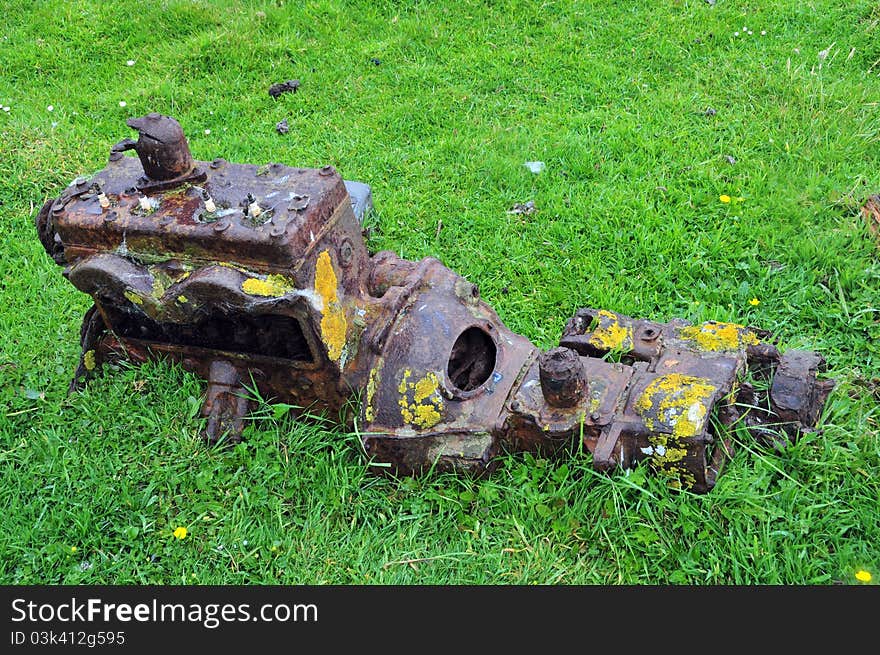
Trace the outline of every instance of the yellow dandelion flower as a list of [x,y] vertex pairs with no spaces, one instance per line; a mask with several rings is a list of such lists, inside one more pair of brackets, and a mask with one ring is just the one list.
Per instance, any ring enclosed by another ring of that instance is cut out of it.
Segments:
[[863,570],[858,570],[855,575],[856,579],[862,582],[869,582],[872,580],[872,576],[870,572]]
[[760,300],[756,297],[753,297],[753,298],[749,300],[749,304],[753,306],[756,306],[760,304]]
[[187,528],[182,526],[178,526],[173,532],[173,536],[180,540],[185,539],[188,533]]
[[719,198],[720,202],[725,203],[725,204],[731,202],[731,198],[729,195],[723,194],[719,196]]
[[70,552],[72,553],[76,553],[78,549],[76,546],[71,546],[70,548]]

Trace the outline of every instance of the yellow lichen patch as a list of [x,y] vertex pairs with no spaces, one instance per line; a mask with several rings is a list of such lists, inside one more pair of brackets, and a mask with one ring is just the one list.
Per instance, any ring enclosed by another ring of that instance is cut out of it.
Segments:
[[661,474],[668,476],[667,485],[672,488],[679,489],[690,489],[694,487],[696,483],[695,475],[685,467],[673,465],[669,468],[655,467]]
[[125,291],[123,295],[132,303],[138,305],[143,305],[143,299],[133,291]]
[[704,351],[734,351],[742,347],[758,343],[758,338],[754,333],[743,326],[738,324],[713,321],[708,321],[699,325],[682,327],[678,332],[678,337],[692,342],[700,349]]
[[161,299],[164,295],[168,287],[172,285],[175,281],[164,267],[156,265],[149,265],[148,269],[153,279],[152,283],[151,296],[156,299]]
[[93,371],[96,367],[95,350],[89,350],[84,353],[83,358],[83,364],[85,368],[89,371]]
[[180,295],[177,297],[177,301],[183,304],[188,302],[188,300],[184,295]]
[[603,350],[628,350],[632,348],[632,330],[630,326],[621,325],[616,314],[606,310],[598,310],[597,317],[598,324],[593,330],[589,341],[590,345]]
[[243,281],[241,287],[244,292],[250,295],[266,297],[281,297],[295,288],[295,284],[293,280],[278,274],[268,274],[265,279],[257,278],[249,278]]
[[437,377],[432,373],[429,372],[426,376],[417,382],[414,389],[414,401],[420,403],[432,394],[437,391],[439,384]]
[[398,392],[401,394],[405,394],[407,390],[408,379],[411,375],[411,369],[405,369],[400,383],[398,387]]
[[166,287],[163,282],[159,277],[155,277],[153,281],[152,289],[151,293],[153,297],[157,299],[161,299],[165,292]]
[[376,416],[372,404],[378,382],[378,365],[370,370],[366,391],[366,398],[365,417],[368,422],[372,422]]
[[422,378],[414,382],[408,382],[412,372],[405,368],[398,390],[401,395],[399,402],[402,418],[405,423],[414,425],[422,428],[428,428],[438,423],[441,419],[444,406],[443,400],[439,393],[439,379],[435,373],[429,372]]
[[660,466],[665,466],[683,460],[687,453],[686,447],[678,447],[677,440],[671,435],[654,432],[649,435],[649,441],[653,450],[652,454],[653,462]]
[[658,377],[649,384],[635,403],[635,409],[642,417],[649,430],[653,431],[656,420],[677,438],[683,438],[695,436],[703,430],[708,411],[709,401],[717,388],[704,379],[673,373]]
[[315,273],[315,291],[323,299],[322,318],[320,325],[322,338],[328,349],[328,356],[335,361],[339,361],[346,339],[347,323],[344,311],[340,303],[337,291],[337,278],[328,251],[324,250],[318,255]]

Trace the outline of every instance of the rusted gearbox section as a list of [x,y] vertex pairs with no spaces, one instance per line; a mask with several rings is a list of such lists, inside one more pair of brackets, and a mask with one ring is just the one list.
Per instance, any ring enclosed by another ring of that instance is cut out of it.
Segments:
[[819,379],[825,360],[814,352],[791,350],[782,355],[760,331],[731,323],[639,320],[604,310],[581,309],[568,321],[558,347],[545,353],[504,325],[473,284],[431,258],[412,263],[387,250],[370,255],[363,241],[361,219],[371,200],[368,186],[343,180],[333,168],[303,169],[275,163],[262,166],[193,161],[181,126],[171,117],[152,114],[127,121],[140,135],[113,145],[107,166],[90,178],[79,178],[41,208],[36,221],[41,242],[75,287],[95,299],[81,330],[82,356],[71,387],[75,389],[110,360],[164,358],[176,361],[208,381],[203,410],[208,440],[238,440],[252,401],[244,387],[254,384],[262,396],[312,411],[323,409],[360,433],[365,450],[376,469],[411,474],[428,469],[486,471],[501,451],[557,451],[582,441],[598,470],[633,466],[645,458],[675,486],[701,492],[709,491],[730,448],[731,432],[741,427],[765,443],[780,446],[815,427],[834,381]]

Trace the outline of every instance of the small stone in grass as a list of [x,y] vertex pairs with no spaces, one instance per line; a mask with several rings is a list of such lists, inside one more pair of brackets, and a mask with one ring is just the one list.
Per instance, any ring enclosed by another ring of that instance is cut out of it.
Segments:
[[537,209],[533,200],[530,200],[525,203],[515,203],[512,209],[506,213],[513,214],[517,214],[530,215],[534,213]]
[[284,93],[291,92],[295,93],[300,85],[300,81],[296,79],[294,80],[288,80],[282,83],[272,84],[269,89],[268,92],[271,97],[276,98]]

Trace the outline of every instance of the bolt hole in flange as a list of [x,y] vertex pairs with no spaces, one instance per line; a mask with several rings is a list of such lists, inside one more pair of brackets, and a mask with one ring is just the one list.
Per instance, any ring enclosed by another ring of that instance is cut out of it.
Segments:
[[463,331],[456,340],[453,346],[448,363],[447,370],[448,379],[460,391],[472,391],[487,381],[495,368],[497,357],[497,348],[492,338],[481,328],[473,326]]

